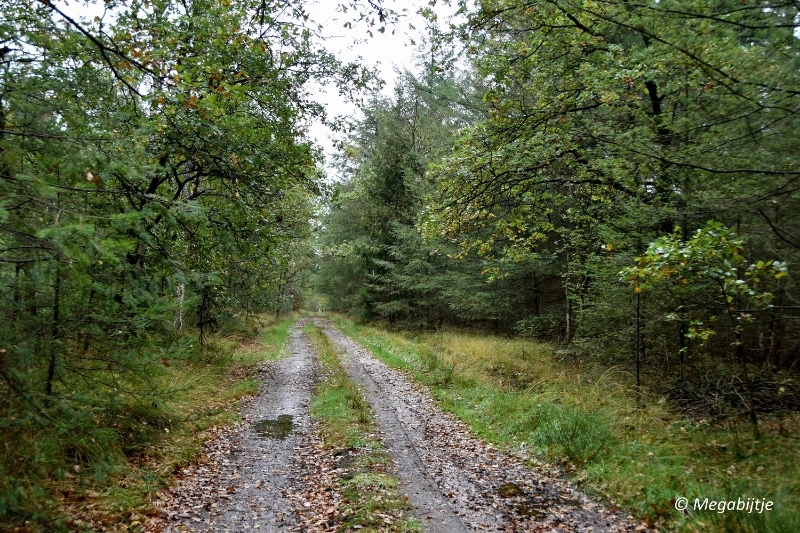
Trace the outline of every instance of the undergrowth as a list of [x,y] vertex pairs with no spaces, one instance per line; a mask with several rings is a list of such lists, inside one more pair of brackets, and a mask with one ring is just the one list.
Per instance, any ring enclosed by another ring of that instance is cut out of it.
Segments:
[[368,403],[343,370],[337,350],[322,331],[310,325],[305,330],[310,339],[319,358],[323,372],[323,379],[316,389],[312,402],[312,416],[318,421],[324,445],[335,452],[342,472],[338,479],[344,499],[349,502],[340,511],[339,531],[349,531],[356,529],[367,532],[421,532],[420,524],[415,520],[405,517],[410,507],[406,499],[398,493],[398,479],[390,473],[391,461],[382,445],[375,436],[377,428]]
[[52,404],[39,412],[12,396],[1,401],[0,415],[0,531],[88,531],[111,527],[134,531],[155,512],[151,504],[158,490],[165,486],[175,472],[194,461],[202,448],[204,430],[212,426],[232,424],[237,417],[233,408],[241,397],[258,392],[257,367],[261,361],[279,357],[290,324],[298,319],[295,315],[277,323],[267,317],[213,336],[202,351],[194,337],[179,337],[166,348],[154,345],[137,358],[150,361],[146,368],[113,374],[106,382],[93,381],[90,376],[68,375],[54,392]]
[[[635,392],[629,385],[629,376],[617,370],[565,365],[557,361],[549,345],[526,340],[455,333],[393,333],[377,328],[360,326],[339,316],[337,325],[389,365],[409,371],[417,380],[429,386],[441,405],[468,423],[479,437],[529,458],[533,462],[559,466],[578,485],[642,519],[647,525],[663,530],[745,532],[800,532],[800,417],[796,415],[761,422],[763,434],[758,442],[751,439],[747,421],[719,427],[708,420],[682,418],[662,399]],[[715,501],[760,498],[774,501],[773,509],[764,513],[692,511],[695,498]],[[690,511],[683,514],[674,508],[679,497],[689,498]]]

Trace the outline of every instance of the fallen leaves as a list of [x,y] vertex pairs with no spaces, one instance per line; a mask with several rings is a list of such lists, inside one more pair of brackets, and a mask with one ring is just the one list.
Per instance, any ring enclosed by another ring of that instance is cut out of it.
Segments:
[[[605,531],[633,531],[636,526],[629,517],[623,517],[609,510],[572,487],[556,468],[542,467],[525,468],[524,464],[533,464],[529,457],[511,456],[474,437],[466,425],[450,413],[443,412],[433,399],[429,391],[401,371],[388,367],[350,339],[328,325],[328,335],[346,350],[377,386],[382,401],[390,405],[424,467],[423,475],[435,478],[441,494],[468,529],[504,531],[583,531],[594,528]],[[429,512],[422,517],[429,519],[437,517]],[[389,434],[389,438],[403,438]]]
[[[223,525],[239,524],[233,529],[249,528],[302,533],[340,531],[344,524],[349,532],[367,527],[382,530],[408,518],[406,497],[396,509],[389,505],[371,513],[368,521],[360,519],[358,493],[347,488],[361,482],[374,502],[398,500],[397,494],[385,489],[376,481],[394,470],[389,460],[379,464],[363,460],[363,449],[327,450],[307,413],[307,400],[302,400],[303,415],[295,413],[295,421],[306,420],[284,442],[257,437],[248,424],[265,416],[263,411],[289,393],[276,390],[272,397],[258,396],[243,409],[244,422],[229,428],[209,428],[200,462],[177,473],[177,484],[160,492],[154,505],[162,515],[139,520],[145,532],[168,531],[223,530]],[[421,462],[425,476],[435,480],[440,492],[432,496],[440,504],[420,516],[421,522],[454,512],[470,531],[632,531],[642,525],[609,510],[572,487],[552,465],[536,465],[531,458],[504,453],[474,437],[462,422],[439,408],[428,391],[397,370],[388,368],[355,344],[352,354],[388,399]],[[272,364],[262,375],[269,385],[291,387],[303,398],[309,395],[313,379],[306,369],[299,373],[286,362]],[[308,348],[295,338],[290,360],[308,360]],[[376,442],[396,437],[381,427],[382,431],[364,436]]]

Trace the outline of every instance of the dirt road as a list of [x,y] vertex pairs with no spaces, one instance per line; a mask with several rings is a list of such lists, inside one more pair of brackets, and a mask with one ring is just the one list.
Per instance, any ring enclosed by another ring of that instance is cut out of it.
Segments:
[[290,356],[270,363],[260,370],[262,382],[259,395],[248,402],[241,408],[242,422],[234,428],[217,436],[205,447],[204,454],[211,460],[207,463],[185,471],[183,479],[169,491],[167,502],[162,506],[170,521],[163,528],[174,531],[237,531],[254,530],[268,532],[289,531],[298,521],[291,511],[293,494],[300,490],[302,470],[297,468],[296,459],[307,454],[309,443],[303,437],[312,431],[309,406],[317,374],[314,352],[301,329],[306,320],[293,325],[289,338]]
[[[443,533],[477,531],[633,531],[633,522],[608,510],[569,485],[563,478],[524,467],[520,460],[474,438],[464,424],[438,407],[428,392],[403,373],[385,365],[322,318],[313,319],[341,350],[343,364],[351,379],[360,385],[374,412],[382,432],[381,439],[396,466],[396,472],[425,532]],[[213,460],[186,473],[186,478],[172,489],[163,507],[171,519],[165,520],[164,529],[174,531],[333,531],[338,498],[332,462],[318,444],[308,408],[317,374],[311,346],[300,330],[302,320],[290,336],[291,357],[269,364],[262,373],[264,381],[260,395],[242,409],[244,422],[212,443],[207,455]],[[311,492],[328,499],[322,505],[318,496],[312,500],[320,509],[311,508],[302,495]]]
[[606,509],[569,485],[563,478],[525,468],[518,459],[497,450],[472,436],[463,423],[437,406],[427,391],[401,372],[391,368],[376,359],[366,350],[327,323],[320,323],[326,333],[344,352],[343,362],[351,378],[362,385],[387,437],[385,443],[397,464],[399,476],[406,484],[410,500],[420,511],[419,515],[427,532],[451,532],[489,530],[500,531],[625,531],[633,529],[628,521]]

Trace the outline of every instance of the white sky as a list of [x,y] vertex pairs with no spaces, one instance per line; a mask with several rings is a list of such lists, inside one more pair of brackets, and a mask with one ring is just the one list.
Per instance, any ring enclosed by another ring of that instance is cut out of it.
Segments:
[[[342,14],[338,0],[311,0],[308,5],[310,16],[323,26],[324,46],[344,62],[357,62],[371,69],[376,69],[385,84],[381,94],[391,96],[394,90],[396,71],[414,70],[414,56],[420,53],[420,45],[426,32],[427,22],[418,12],[420,8],[430,6],[429,0],[414,0],[408,1],[384,0],[383,4],[387,7],[401,13],[400,21],[387,25],[385,33],[378,33],[379,22],[374,15],[375,26],[368,26],[364,21],[350,29],[344,28],[345,22],[352,20],[358,15],[351,10]],[[359,110],[351,103],[346,101],[333,90],[317,92],[317,100],[324,104],[330,117],[340,116],[361,117]],[[332,132],[319,122],[311,125],[310,137],[323,147],[328,162],[333,151]],[[438,4],[435,8],[443,26],[446,22],[443,18],[453,10]],[[372,30],[373,38],[367,34],[367,29]],[[326,172],[331,173],[332,169],[327,165]]]

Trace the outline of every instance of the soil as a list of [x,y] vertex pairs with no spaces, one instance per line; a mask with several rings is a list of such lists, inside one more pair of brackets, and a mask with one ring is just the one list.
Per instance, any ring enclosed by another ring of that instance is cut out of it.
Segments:
[[351,378],[362,385],[386,435],[385,443],[398,468],[399,477],[405,483],[409,498],[418,510],[426,532],[452,532],[488,530],[501,531],[633,531],[633,520],[610,511],[573,487],[562,477],[548,471],[526,468],[520,459],[500,451],[474,437],[462,422],[436,405],[429,392],[401,371],[392,368],[377,360],[366,350],[327,323],[320,323],[326,333],[344,352],[343,362]]
[[212,439],[206,444],[203,455],[207,463],[183,471],[183,479],[163,495],[165,500],[160,507],[170,522],[162,525],[162,529],[177,531],[234,531],[253,530],[271,532],[290,530],[298,521],[296,515],[290,512],[293,505],[292,494],[303,489],[300,483],[303,472],[296,467],[297,458],[306,454],[312,443],[303,437],[312,431],[309,406],[318,371],[313,350],[301,329],[305,321],[294,324],[289,337],[290,356],[270,363],[259,370],[262,383],[258,396],[245,402],[241,409],[242,422]]
[[523,466],[523,458],[504,453],[474,437],[464,423],[439,408],[429,392],[403,372],[386,366],[327,321],[318,317],[299,321],[290,335],[291,356],[265,365],[261,372],[263,383],[259,394],[241,407],[243,422],[234,427],[217,431],[204,448],[205,463],[183,471],[182,478],[170,490],[162,492],[160,506],[165,518],[152,530],[173,531],[244,531],[289,532],[334,531],[343,502],[335,480],[340,458],[322,447],[308,409],[318,372],[313,350],[300,328],[313,319],[340,349],[344,367],[368,399],[381,430],[380,437],[395,465],[403,493],[407,496],[426,532],[456,533],[476,531],[630,531],[644,529],[630,518],[608,509],[571,486],[562,476],[547,469]]

